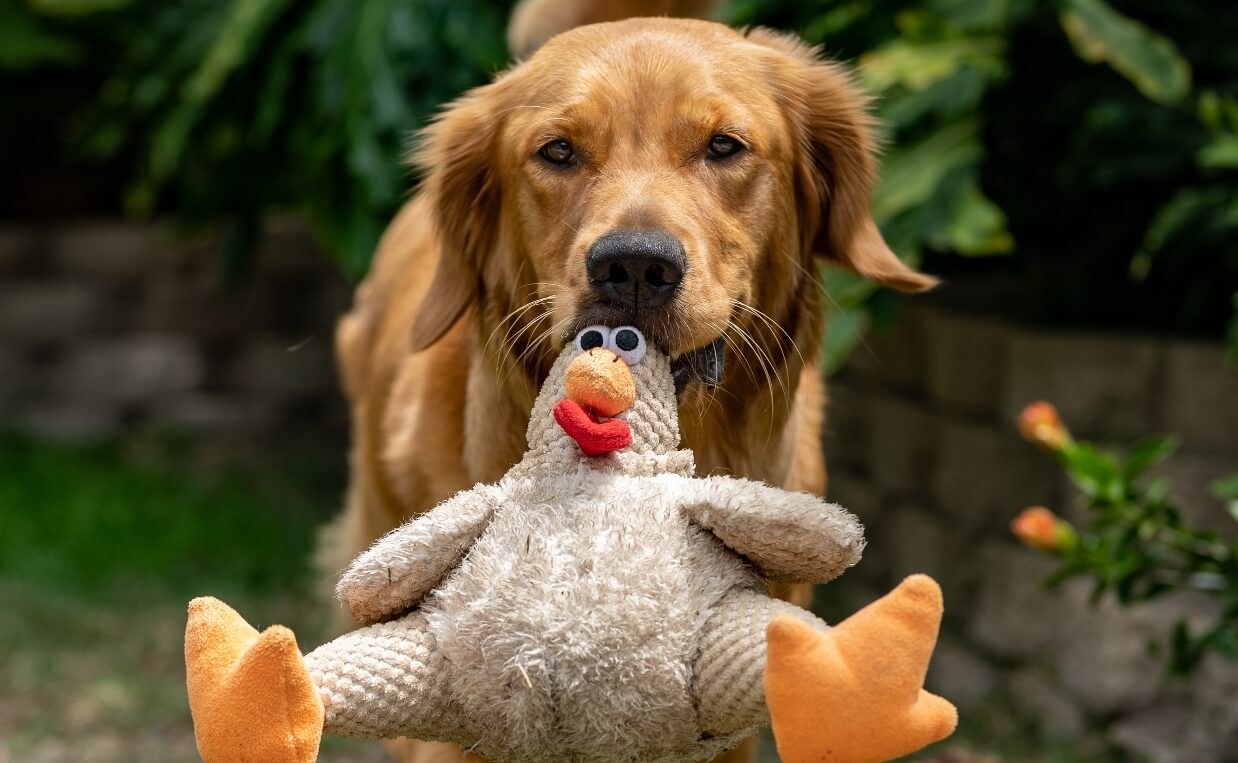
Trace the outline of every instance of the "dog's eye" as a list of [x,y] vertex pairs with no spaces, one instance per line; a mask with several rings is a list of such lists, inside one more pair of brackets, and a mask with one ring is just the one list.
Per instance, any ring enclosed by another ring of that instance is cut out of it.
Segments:
[[608,328],[604,326],[590,326],[579,332],[575,340],[577,348],[582,352],[586,352],[592,349],[604,346],[610,333]]
[[548,142],[538,152],[541,157],[552,164],[561,165],[569,164],[575,158],[574,149],[569,141],[561,139]]
[[745,148],[744,144],[734,137],[719,134],[712,137],[708,146],[708,154],[710,158],[715,159],[726,158],[737,154]]
[[630,366],[639,364],[645,356],[647,347],[645,338],[639,330],[630,326],[622,326],[617,328],[611,333],[608,347],[614,351],[622,360]]

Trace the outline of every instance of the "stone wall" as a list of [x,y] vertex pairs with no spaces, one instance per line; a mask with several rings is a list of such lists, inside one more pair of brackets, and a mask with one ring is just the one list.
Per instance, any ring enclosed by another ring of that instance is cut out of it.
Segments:
[[1036,733],[1082,751],[1117,746],[1159,763],[1207,763],[1238,758],[1238,663],[1212,658],[1190,682],[1171,681],[1148,649],[1150,640],[1166,636],[1177,618],[1207,618],[1209,602],[1183,595],[1125,612],[1109,601],[1094,609],[1087,604],[1090,587],[1080,579],[1048,593],[1040,584],[1055,565],[1049,559],[1021,548],[1009,538],[1008,521],[1025,506],[1041,503],[1076,519],[1081,510],[1068,483],[1052,460],[1018,438],[1014,420],[1024,404],[1041,398],[1055,403],[1076,436],[1116,445],[1141,435],[1172,431],[1182,437],[1183,449],[1163,470],[1192,520],[1232,535],[1238,527],[1206,490],[1208,480],[1238,470],[1238,370],[1226,364],[1221,346],[1158,339],[1033,330],[910,301],[892,328],[871,334],[845,371],[832,381],[827,440],[831,498],[855,509],[871,530],[865,560],[852,572],[872,596],[912,571],[928,572],[943,582],[948,617],[930,675],[930,685],[962,706],[964,720],[1004,706],[1033,725]]
[[347,416],[336,383],[331,348],[334,321],[349,303],[351,290],[331,263],[317,252],[303,226],[275,221],[264,229],[253,272],[229,286],[222,282],[219,257],[210,236],[187,238],[162,225],[102,222],[0,228],[0,426],[47,438],[76,441],[107,438],[139,431],[168,430],[204,440],[272,440],[344,451]]

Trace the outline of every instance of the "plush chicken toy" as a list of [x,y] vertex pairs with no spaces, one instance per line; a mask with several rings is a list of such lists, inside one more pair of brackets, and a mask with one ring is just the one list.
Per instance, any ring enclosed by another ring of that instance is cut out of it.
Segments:
[[675,392],[669,360],[632,327],[584,329],[556,361],[530,415],[527,455],[497,483],[466,490],[387,535],[350,564],[336,592],[363,626],[303,656],[291,631],[276,625],[260,634],[221,601],[203,597],[190,603],[185,645],[189,696],[199,751],[207,763],[300,763],[315,760],[322,733],[384,738],[406,737],[457,742],[493,760],[515,763],[701,761],[725,750],[772,721],[779,752],[787,763],[880,761],[910,753],[951,733],[957,720],[953,706],[921,688],[942,613],[941,592],[931,579],[918,575],[832,629],[805,610],[768,596],[768,579],[826,582],[857,562],[864,545],[862,525],[847,511],[813,496],[723,476],[696,478],[692,452],[680,449]]

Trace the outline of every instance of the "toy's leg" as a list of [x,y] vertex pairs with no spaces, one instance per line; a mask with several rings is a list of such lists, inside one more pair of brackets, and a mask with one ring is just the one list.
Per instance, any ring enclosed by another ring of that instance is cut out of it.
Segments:
[[274,626],[260,634],[228,606],[214,598],[199,598],[190,602],[185,641],[188,695],[198,749],[206,763],[310,763],[316,759],[323,728],[323,707],[301,657],[294,635],[286,627]]
[[949,702],[922,689],[943,613],[940,587],[928,576],[912,575],[893,591],[824,633],[807,626],[798,619],[779,615],[770,623],[765,688],[780,756],[785,763],[876,763],[909,754],[952,733],[957,721],[957,712]]
[[694,665],[693,685],[702,730],[716,736],[723,736],[769,723],[765,700],[764,683],[767,643],[767,628],[774,617],[781,614],[806,623],[811,628],[827,630],[826,624],[807,611],[761,592],[740,590],[729,593],[715,605],[701,633],[700,651]]
[[447,703],[446,676],[423,614],[416,612],[394,621],[364,628],[347,634],[302,657],[291,630],[275,625],[260,634],[237,613],[218,599],[200,598],[190,603],[185,646],[189,699],[199,751],[206,763],[310,763],[316,759],[323,730],[332,733],[379,738],[414,736],[425,738],[461,738]]
[[424,614],[414,612],[399,619],[350,632],[305,655],[305,662],[320,694],[325,711],[325,730],[332,734],[391,739],[401,736],[436,739],[461,738],[450,707],[447,676],[433,635],[429,632]]

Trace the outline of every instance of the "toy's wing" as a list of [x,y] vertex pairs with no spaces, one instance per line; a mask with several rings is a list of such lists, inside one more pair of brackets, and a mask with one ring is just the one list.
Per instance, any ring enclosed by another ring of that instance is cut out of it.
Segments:
[[839,506],[807,493],[782,490],[759,482],[722,476],[684,479],[683,509],[695,523],[711,531],[729,547],[749,560],[769,579],[819,583],[831,580],[859,561],[864,545],[863,527],[854,515]]
[[457,494],[428,512],[391,531],[354,560],[343,574],[336,588],[336,597],[347,604],[355,620],[364,625],[386,620],[415,606],[455,568],[490,522],[501,495],[494,486],[480,486]]

